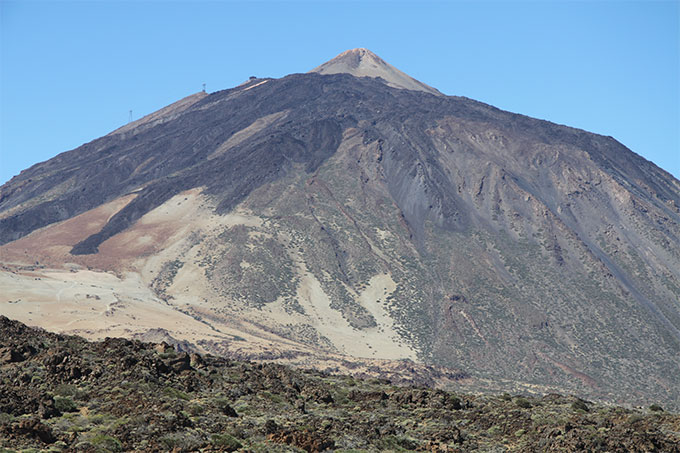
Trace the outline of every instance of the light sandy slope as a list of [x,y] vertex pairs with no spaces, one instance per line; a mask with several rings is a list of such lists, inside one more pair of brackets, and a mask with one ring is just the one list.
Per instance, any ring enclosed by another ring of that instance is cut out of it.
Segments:
[[195,341],[203,337],[214,338],[216,334],[208,326],[176,310],[157,298],[141,280],[139,274],[129,273],[120,278],[110,273],[93,271],[74,268],[70,271],[58,269],[34,269],[24,268],[8,268],[0,274],[0,285],[3,289],[3,294],[0,298],[0,312],[9,317],[33,326],[39,326],[49,330],[80,335],[90,338],[102,338],[108,336],[129,336],[156,328],[166,329],[176,337]]
[[340,312],[331,308],[331,302],[317,278],[305,268],[303,263],[298,263],[299,274],[301,278],[297,294],[297,300],[304,309],[304,314],[288,313],[280,300],[267,306],[264,314],[251,314],[266,322],[267,318],[282,325],[293,324],[310,325],[321,335],[330,340],[334,347],[340,352],[354,357],[394,359],[416,359],[416,353],[414,349],[405,344],[394,329],[394,322],[382,305],[385,300],[394,290],[396,286],[389,275],[383,274],[374,276],[367,287],[360,295],[361,304],[376,318],[377,326],[363,329],[354,329]]
[[[359,301],[376,319],[378,326],[359,330],[352,328],[339,312],[331,308],[329,299],[315,276],[308,271],[300,257],[295,256],[299,281],[297,299],[304,308],[304,314],[286,312],[279,301],[259,309],[220,295],[207,278],[200,260],[208,252],[202,248],[205,238],[215,237],[227,228],[239,225],[253,229],[252,234],[267,235],[261,218],[239,209],[222,216],[214,214],[214,207],[198,188],[177,195],[143,217],[130,228],[104,242],[96,255],[73,256],[69,254],[70,247],[103,226],[108,219],[127,204],[135,195],[129,195],[69,220],[46,228],[0,248],[0,256],[3,266],[0,275],[0,313],[29,324],[60,332],[76,333],[92,339],[110,336],[135,336],[160,327],[175,339],[188,341],[198,345],[199,349],[245,357],[288,357],[308,365],[318,360],[320,355],[337,358],[344,354],[358,357],[388,359],[416,359],[415,351],[401,341],[394,329],[394,324],[382,304],[396,286],[388,274],[375,275],[359,296]],[[320,337],[328,339],[339,354],[322,353],[313,347],[281,334],[292,326],[301,329],[314,329]],[[181,259],[183,265],[167,284],[158,286],[167,264]]]
[[[237,350],[258,353],[273,340],[253,337],[235,322],[221,324],[219,331],[205,322],[200,322],[184,312],[183,308],[195,301],[201,303],[211,297],[210,290],[196,284],[178,300],[170,299],[172,304],[158,298],[149,285],[164,262],[175,258],[177,250],[182,250],[190,230],[199,231],[212,221],[209,213],[203,219],[199,213],[206,209],[199,190],[193,190],[176,197],[146,215],[131,228],[105,241],[96,255],[73,256],[69,254],[71,246],[101,228],[112,215],[127,204],[135,195],[127,196],[76,217],[41,230],[0,248],[0,286],[4,289],[0,294],[0,313],[39,327],[58,332],[75,333],[94,339],[110,336],[130,336],[156,328],[166,329],[177,340],[217,342],[224,347],[238,336],[241,340]],[[212,226],[239,223],[252,224],[252,220],[236,214],[220,217]],[[152,275],[143,275],[144,270]]]

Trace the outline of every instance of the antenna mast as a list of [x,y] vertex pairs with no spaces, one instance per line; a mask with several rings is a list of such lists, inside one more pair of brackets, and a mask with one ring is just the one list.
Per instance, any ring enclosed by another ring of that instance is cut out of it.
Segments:
[[133,118],[132,114],[132,110],[129,110],[129,119],[128,123],[131,122],[132,122]]
[[202,90],[205,94],[206,90],[206,83],[203,83],[202,86],[203,86],[203,90]]

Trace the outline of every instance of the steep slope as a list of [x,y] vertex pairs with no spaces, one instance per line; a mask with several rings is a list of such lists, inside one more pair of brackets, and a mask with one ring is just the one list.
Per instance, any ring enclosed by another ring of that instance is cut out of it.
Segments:
[[[311,73],[275,79],[256,79],[238,87],[196,98],[121,133],[110,134],[24,171],[0,189],[0,252],[5,269],[0,309],[26,322],[103,338],[108,328],[125,335],[145,335],[155,317],[138,313],[137,304],[176,312],[177,318],[162,317],[168,335],[213,353],[294,361],[303,365],[337,363],[349,366],[347,360],[403,359],[465,370],[479,387],[536,390],[560,389],[602,399],[645,402],[651,399],[680,404],[680,182],[613,139],[503,111],[475,101],[389,86],[383,78]],[[68,298],[74,319],[57,323],[53,314]],[[91,331],[92,312],[101,313]]]

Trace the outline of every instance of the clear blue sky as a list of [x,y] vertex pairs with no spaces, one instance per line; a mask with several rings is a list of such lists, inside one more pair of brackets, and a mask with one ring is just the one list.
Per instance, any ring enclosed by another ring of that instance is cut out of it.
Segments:
[[0,183],[33,164],[97,138],[126,123],[131,109],[136,119],[200,89],[205,82],[209,92],[233,87],[252,75],[274,77],[309,70],[349,48],[366,47],[405,72],[447,94],[470,97],[512,111],[612,136],[633,150],[680,178],[680,15],[679,1],[465,2],[232,2],[14,1],[0,0],[1,81],[0,86]]

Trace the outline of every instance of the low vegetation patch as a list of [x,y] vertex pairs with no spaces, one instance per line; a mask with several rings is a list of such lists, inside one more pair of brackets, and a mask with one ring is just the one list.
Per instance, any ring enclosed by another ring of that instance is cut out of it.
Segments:
[[363,380],[271,364],[258,364],[208,356],[199,359],[139,342],[113,338],[96,343],[34,330],[0,316],[0,348],[25,351],[21,361],[6,360],[0,364],[0,451],[67,451],[100,452],[144,451],[353,452],[394,451],[649,451],[680,452],[680,416],[666,411],[655,403],[645,411],[603,406],[571,397],[548,395],[544,397],[463,395],[424,387],[399,387],[380,379]]

